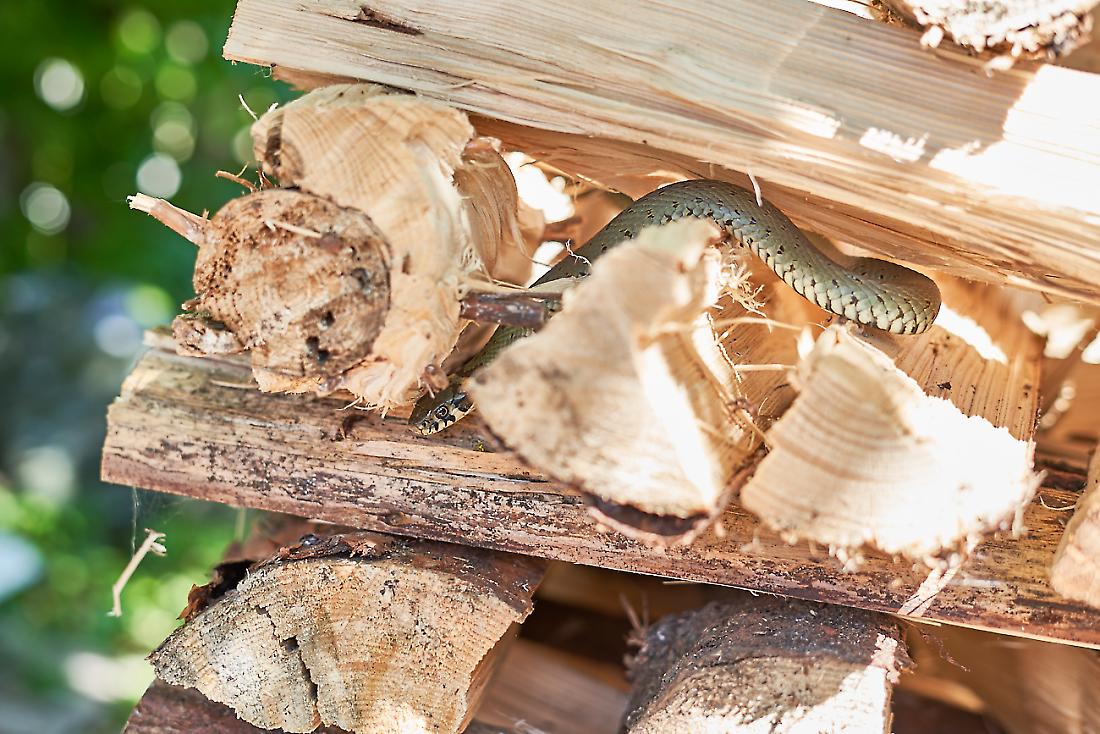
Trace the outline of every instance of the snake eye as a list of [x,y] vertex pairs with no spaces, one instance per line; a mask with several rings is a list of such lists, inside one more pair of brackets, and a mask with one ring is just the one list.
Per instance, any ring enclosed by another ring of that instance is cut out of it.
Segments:
[[437,417],[442,419],[447,417],[449,413],[449,408],[445,405],[441,405],[436,408],[434,412]]

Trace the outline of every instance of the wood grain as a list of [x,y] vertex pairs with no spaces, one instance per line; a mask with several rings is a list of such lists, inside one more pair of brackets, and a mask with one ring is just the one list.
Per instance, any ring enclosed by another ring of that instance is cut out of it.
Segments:
[[[923,50],[918,30],[871,22],[842,11],[802,0],[639,2],[626,14],[613,0],[512,0],[472,4],[454,0],[371,0],[240,0],[224,51],[226,58],[303,72],[301,80],[364,79],[401,87],[481,114],[534,127],[646,145],[726,169],[753,174],[766,186],[781,186],[808,198],[791,216],[799,222],[809,209],[835,208],[846,215],[821,222],[821,233],[926,265],[1100,301],[1100,255],[1095,247],[1100,221],[1100,77],[1054,66],[1018,68],[989,75],[979,60],[958,49]],[[662,168],[658,151],[651,172]]]
[[[415,436],[398,416],[385,419],[348,409],[338,400],[267,394],[249,388],[249,368],[240,362],[185,357],[154,347],[139,360],[110,411],[102,470],[107,481],[242,506],[261,508],[376,530],[470,544],[596,566],[727,585],[1021,635],[1100,647],[1100,613],[1056,595],[1046,577],[1067,516],[1035,501],[1024,512],[1025,538],[995,538],[982,543],[960,569],[943,577],[870,553],[860,571],[848,574],[822,549],[786,545],[735,504],[723,515],[720,530],[710,530],[692,545],[656,550],[600,528],[588,514],[580,497],[534,472],[508,452],[488,453],[476,420],[434,439]],[[1084,477],[1059,474],[1059,487],[1047,484],[1038,497],[1054,508],[1074,503]]]

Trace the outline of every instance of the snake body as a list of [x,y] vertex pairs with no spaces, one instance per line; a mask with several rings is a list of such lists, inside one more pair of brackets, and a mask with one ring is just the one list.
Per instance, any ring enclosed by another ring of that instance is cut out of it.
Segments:
[[[893,263],[869,258],[850,258],[846,265],[833,260],[816,247],[784,214],[767,201],[758,204],[756,193],[726,182],[710,180],[690,180],[665,186],[644,196],[614,218],[585,245],[552,267],[534,285],[566,278],[583,278],[589,274],[592,262],[619,243],[637,236],[641,229],[689,217],[707,218],[719,226],[734,242],[758,255],[779,277],[801,295],[826,310],[859,323],[896,334],[919,334],[933,323],[940,306],[940,293],[934,282],[926,276]],[[504,348],[531,333],[520,327],[500,327],[482,350],[465,362],[445,390],[419,400],[409,421],[425,436],[447,428],[474,408],[462,385],[474,371],[492,361]]]

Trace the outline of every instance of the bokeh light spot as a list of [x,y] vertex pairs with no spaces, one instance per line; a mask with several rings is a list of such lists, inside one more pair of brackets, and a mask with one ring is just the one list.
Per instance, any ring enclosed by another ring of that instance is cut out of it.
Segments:
[[170,155],[178,161],[184,161],[190,158],[194,150],[195,143],[194,132],[195,125],[193,117],[186,107],[176,102],[164,102],[155,109],[151,117],[151,122],[153,129],[153,140],[155,151]]
[[94,328],[94,336],[96,344],[104,353],[117,358],[128,358],[133,356],[142,345],[142,331],[138,323],[132,318],[126,315],[118,314],[110,314],[98,320]]
[[208,41],[205,33],[199,24],[188,20],[184,20],[175,23],[170,27],[165,37],[165,46],[170,57],[177,62],[190,65],[199,63],[206,56],[208,49]]
[[67,227],[71,214],[70,202],[60,190],[48,184],[36,182],[26,188],[20,198],[21,210],[34,229],[44,234],[51,235],[59,233]]
[[155,78],[155,86],[160,96],[166,99],[182,101],[189,101],[194,98],[197,90],[197,84],[195,76],[189,69],[176,65],[168,64],[160,67]]
[[40,63],[35,73],[35,88],[38,95],[49,106],[59,111],[67,111],[79,104],[83,100],[85,86],[83,76],[75,66],[64,59],[50,58]]
[[16,465],[16,479],[24,491],[51,506],[58,506],[71,499],[75,486],[75,465],[68,451],[59,446],[45,445],[26,450],[20,455]]
[[140,100],[143,89],[143,83],[140,76],[131,68],[119,65],[114,67],[103,76],[100,86],[100,91],[105,103],[115,109],[125,109],[134,105]]
[[236,132],[232,141],[232,146],[235,157],[239,163],[250,163],[254,162],[253,147],[253,143],[251,135],[251,125],[246,125]]
[[170,296],[164,289],[152,284],[140,284],[130,289],[126,295],[125,306],[128,315],[143,328],[148,328],[167,323],[175,313],[175,306]]
[[103,702],[136,700],[151,681],[153,676],[152,668],[142,655],[127,655],[113,658],[90,652],[78,652],[68,656],[63,666],[66,677],[71,688],[90,699]]
[[155,153],[144,160],[139,166],[136,176],[136,182],[140,191],[152,196],[167,198],[173,196],[179,189],[182,179],[182,175],[178,165],[172,157],[161,153]]
[[141,9],[135,9],[126,13],[121,19],[117,27],[117,38],[122,48],[136,55],[143,55],[148,54],[156,48],[160,40],[160,25],[155,16],[147,10]]

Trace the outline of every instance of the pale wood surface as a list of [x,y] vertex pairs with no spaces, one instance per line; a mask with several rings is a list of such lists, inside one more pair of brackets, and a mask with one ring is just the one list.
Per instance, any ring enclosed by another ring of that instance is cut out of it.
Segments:
[[[538,475],[509,453],[488,453],[477,420],[433,440],[415,436],[397,416],[386,420],[344,407],[338,400],[264,394],[249,387],[248,366],[231,360],[195,359],[154,348],[140,359],[111,410],[102,467],[104,480],[236,505],[269,509],[371,529],[461,542],[598,566],[717,583],[1024,635],[1100,646],[1100,614],[1054,594],[1046,577],[1066,515],[1032,502],[1023,516],[1027,537],[986,540],[960,570],[942,577],[872,554],[858,573],[844,573],[824,549],[785,544],[734,505],[721,517],[721,538],[712,529],[692,545],[656,550],[599,528],[586,511],[580,497]],[[1040,498],[1053,507],[1073,504],[1084,478],[1071,476],[1040,489]]]
[[765,186],[782,186],[811,200],[788,212],[799,222],[814,216],[807,210],[831,208],[847,216],[818,216],[821,232],[911,261],[1100,300],[1100,260],[1096,248],[1100,218],[1100,77],[1057,67],[1019,68],[986,76],[981,61],[957,49],[922,50],[917,30],[876,23],[803,0],[637,3],[628,14],[612,0],[530,0],[472,4],[456,0],[376,0],[368,6],[353,0],[240,0],[224,52],[227,58],[306,72],[298,79],[357,78],[403,87],[481,114],[536,127],[652,145],[657,171],[663,150],[756,176]]

